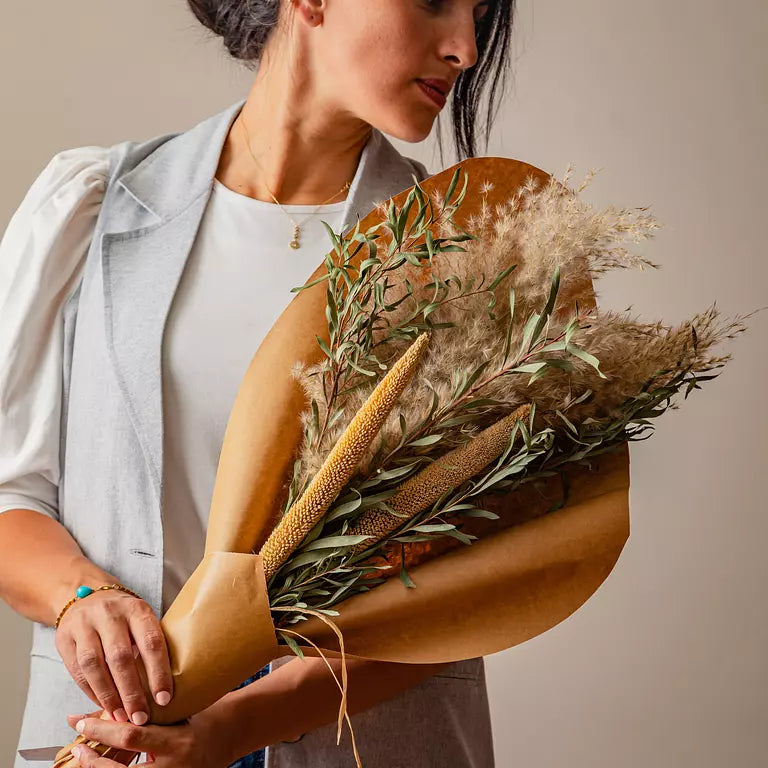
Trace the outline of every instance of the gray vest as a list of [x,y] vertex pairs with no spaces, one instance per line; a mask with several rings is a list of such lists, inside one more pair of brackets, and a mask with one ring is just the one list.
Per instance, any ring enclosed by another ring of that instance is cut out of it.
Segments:
[[[60,519],[89,558],[143,596],[160,616],[162,583],[163,426],[161,376],[161,344],[167,314],[209,197],[225,138],[244,101],[239,101],[186,131],[159,136],[143,142],[122,142],[111,147],[108,184],[79,286],[65,305],[61,440]],[[455,663],[398,696],[352,717],[358,747],[366,768],[443,768],[492,768],[494,759],[482,657]],[[18,748],[68,743],[75,735],[66,724],[65,714],[91,711],[94,707],[70,678],[55,647],[53,628],[34,624],[29,690]],[[362,156],[357,182],[349,190],[343,225],[345,231],[382,201],[430,175],[422,164],[400,154],[381,132],[375,130]],[[333,723],[293,743],[277,743],[268,749],[267,768],[330,768],[355,765],[347,733],[337,747]],[[16,768],[28,764],[17,757]]]

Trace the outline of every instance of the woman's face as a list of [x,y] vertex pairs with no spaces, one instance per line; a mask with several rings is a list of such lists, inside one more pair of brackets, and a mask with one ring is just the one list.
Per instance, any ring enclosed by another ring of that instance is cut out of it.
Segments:
[[434,121],[443,107],[425,92],[417,80],[435,78],[445,80],[451,87],[462,71],[475,65],[478,55],[475,37],[477,24],[488,10],[489,0],[327,0],[321,7],[322,21],[307,38],[312,49],[309,56],[313,70],[313,89],[323,102],[331,104],[343,114],[356,117],[397,138],[410,142],[422,141],[430,132]]

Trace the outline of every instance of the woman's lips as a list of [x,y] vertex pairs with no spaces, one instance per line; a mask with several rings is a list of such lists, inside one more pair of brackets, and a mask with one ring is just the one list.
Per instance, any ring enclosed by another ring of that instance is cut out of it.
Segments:
[[441,109],[446,104],[446,98],[442,93],[428,85],[421,80],[417,80],[416,82],[424,93]]

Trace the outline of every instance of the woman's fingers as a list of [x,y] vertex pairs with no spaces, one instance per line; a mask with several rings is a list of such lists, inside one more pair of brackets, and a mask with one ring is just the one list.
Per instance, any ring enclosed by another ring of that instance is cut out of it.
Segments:
[[72,747],[72,753],[77,760],[81,768],[125,768],[122,764],[101,756],[95,751],[91,749],[84,744],[80,744]]
[[71,728],[75,729],[77,722],[86,718],[99,718],[102,712],[101,710],[96,710],[98,711],[88,713],[80,714],[67,715],[66,718],[68,723]]
[[132,641],[124,615],[119,610],[123,607],[118,603],[105,603],[105,613],[102,623],[98,627],[107,666],[119,694],[122,705],[111,711],[115,719],[123,722],[129,720],[137,725],[143,725],[148,721],[149,705],[139,676],[133,651]]
[[130,723],[121,723],[110,720],[87,718],[77,724],[77,731],[89,740],[95,740],[118,749],[136,752],[168,752],[168,739],[171,735],[172,727],[162,726],[137,726]]
[[87,697],[96,704],[99,705],[100,701],[88,683],[85,675],[80,668],[76,656],[76,644],[68,637],[65,639],[57,634],[56,640],[57,648],[65,666],[71,677]]
[[77,640],[76,651],[76,658],[77,664],[85,678],[88,685],[94,693],[100,706],[108,712],[113,713],[122,708],[121,699],[104,656],[104,651],[99,633],[91,627],[85,629]]
[[168,704],[173,694],[173,681],[170,666],[170,662],[165,637],[159,622],[149,606],[146,610],[133,614],[130,619],[130,629],[142,660],[146,671],[151,694],[159,705],[164,706]]

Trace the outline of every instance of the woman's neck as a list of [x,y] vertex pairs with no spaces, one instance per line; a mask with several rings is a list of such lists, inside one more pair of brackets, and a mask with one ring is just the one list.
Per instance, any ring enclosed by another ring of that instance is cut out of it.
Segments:
[[[273,194],[281,204],[315,205],[339,202],[345,199],[348,193],[344,186],[353,179],[363,150],[372,133],[371,126],[357,118],[342,114],[313,94],[311,84],[277,74],[273,76],[260,69],[241,111],[233,123],[222,150],[216,177],[224,185],[244,195],[268,202],[274,202]],[[284,67],[276,66],[270,71],[277,73],[285,71]]]

